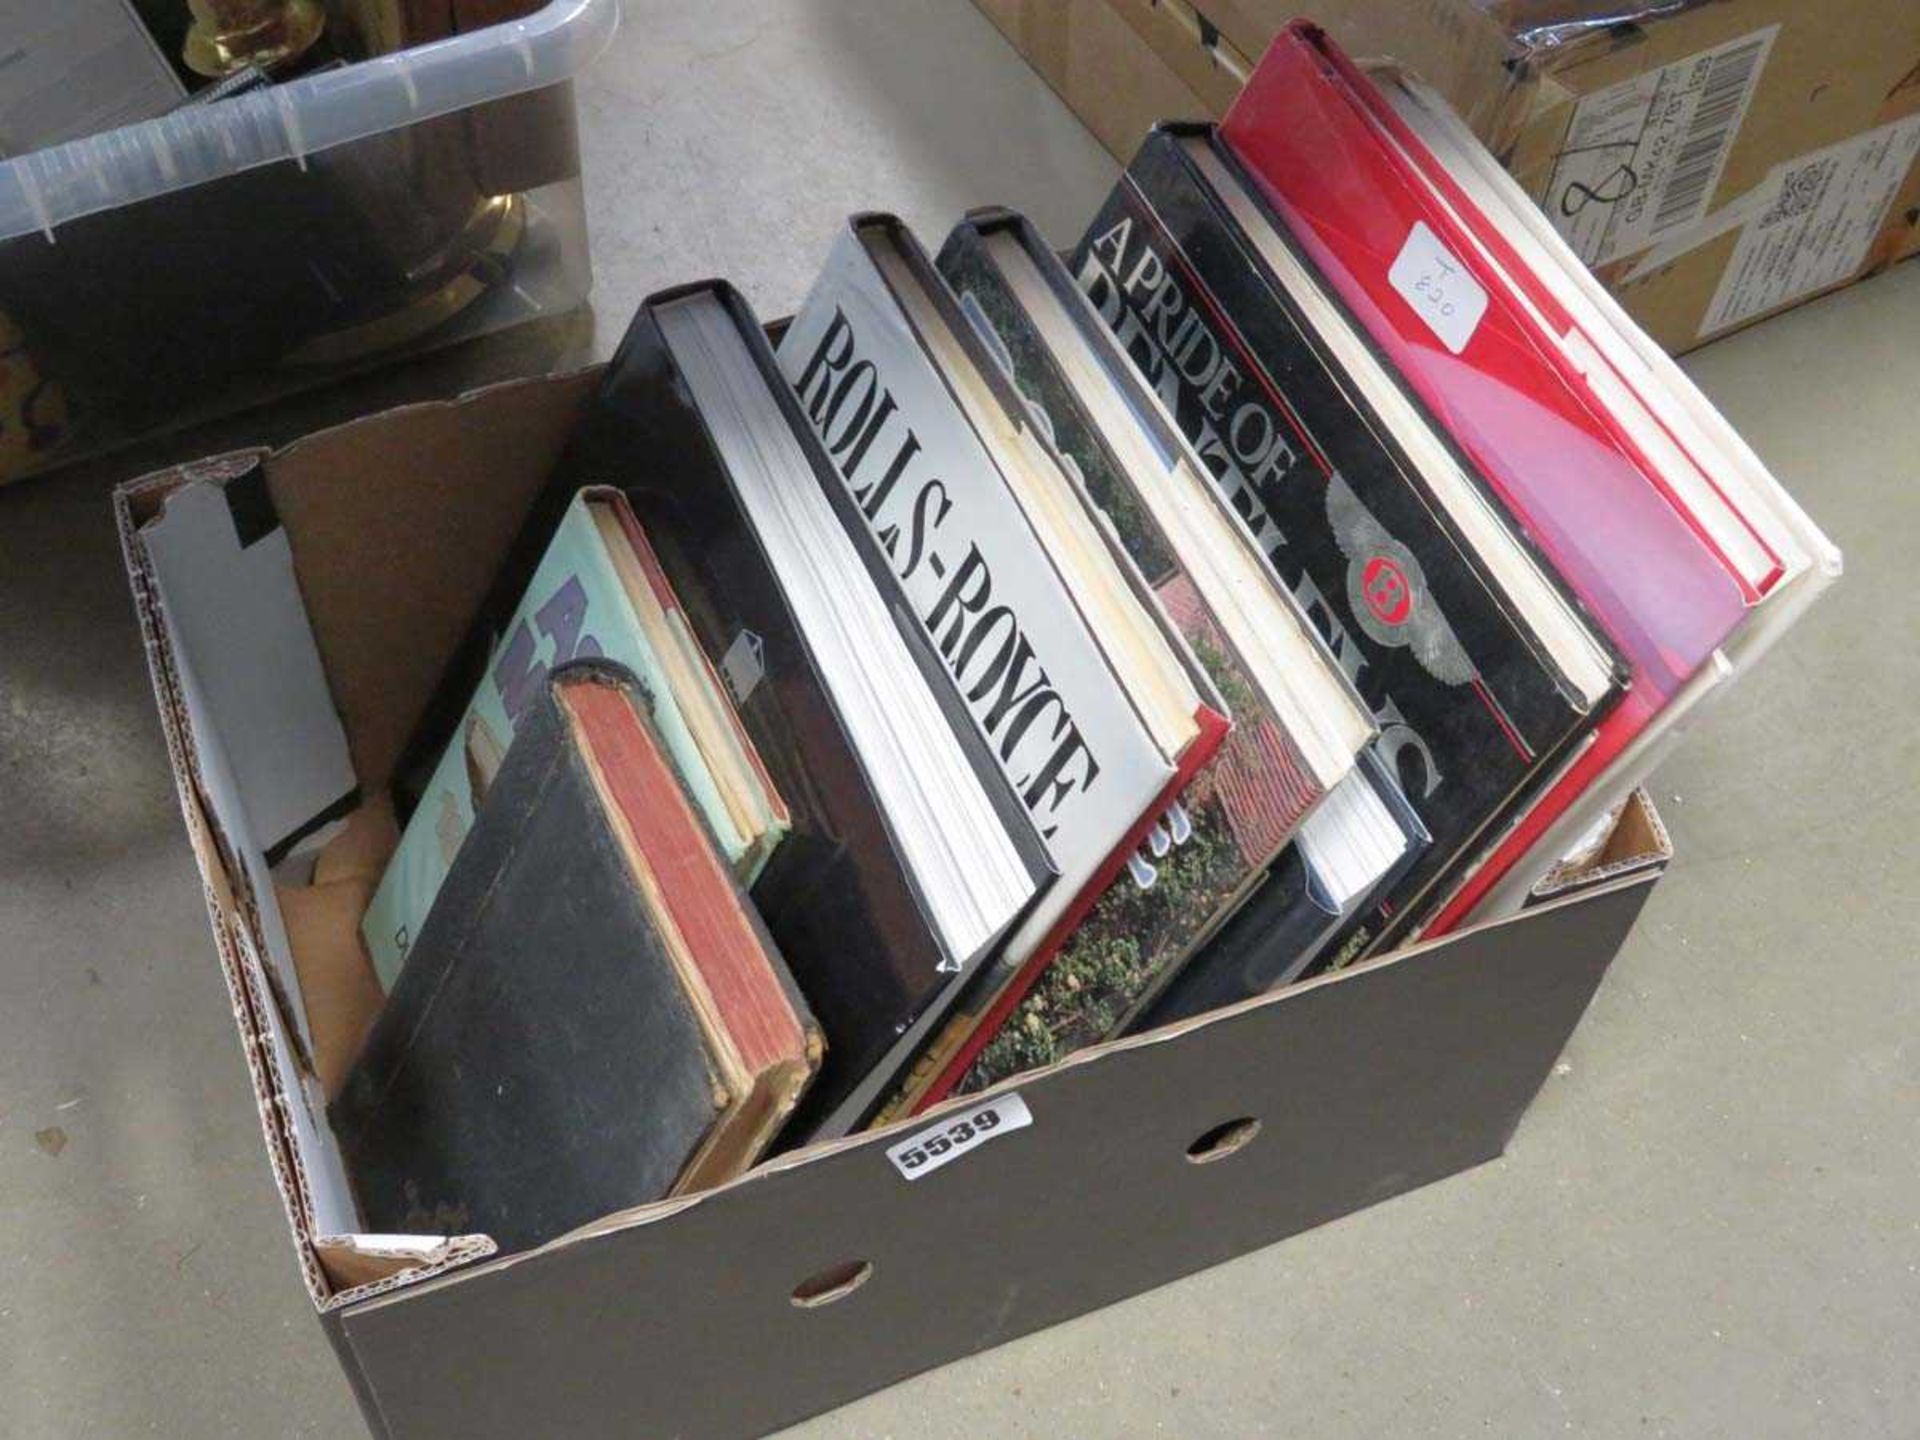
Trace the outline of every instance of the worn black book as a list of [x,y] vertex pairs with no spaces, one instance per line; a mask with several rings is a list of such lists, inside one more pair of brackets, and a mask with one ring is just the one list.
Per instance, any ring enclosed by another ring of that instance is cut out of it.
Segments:
[[760,1156],[792,1111],[820,1059],[821,1039],[774,946],[714,845],[648,718],[648,698],[629,670],[599,659],[560,666],[535,695],[372,1034],[329,1113],[367,1228],[394,1233],[487,1233],[507,1252],[531,1247],[612,1212],[730,1179]]
[[1223,492],[1372,710],[1380,731],[1374,747],[1433,839],[1388,894],[1377,898],[1361,953],[1406,935],[1505,817],[1574,755],[1622,684],[1619,663],[1551,571],[1498,510],[1453,444],[1434,428],[1285,237],[1272,226],[1209,126],[1160,126],[1145,143],[1071,257],[1077,282],[1161,397]]
[[[664,291],[641,308],[528,518],[409,752],[432,754],[460,713],[448,701],[470,687],[573,494],[586,484],[619,486],[642,523],[701,648],[716,667],[790,816],[790,828],[750,891],[824,1029],[830,1048],[822,1071],[782,1142],[789,1145],[846,1133],[876,1107],[956,991],[1031,907],[1053,876],[1039,839],[867,531],[817,507],[852,505],[746,303],[722,281]],[[828,581],[810,567],[837,553],[842,565]],[[973,892],[1011,865],[1015,883]],[[958,847],[941,823],[979,843]],[[911,718],[912,744],[898,730]],[[816,525],[808,542],[795,526]]]

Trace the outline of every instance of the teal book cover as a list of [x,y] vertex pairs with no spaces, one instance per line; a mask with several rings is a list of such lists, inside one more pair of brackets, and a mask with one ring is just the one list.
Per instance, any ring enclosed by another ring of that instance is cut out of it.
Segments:
[[621,504],[614,492],[584,490],[575,496],[488,663],[487,671],[406,828],[362,922],[362,934],[382,986],[390,990],[474,820],[477,801],[500,766],[519,718],[539,695],[547,672],[568,660],[605,657],[632,669],[650,696],[654,726],[721,851],[743,886],[751,886],[784,829],[776,823],[749,835],[730,811],[688,724],[687,708],[699,699],[675,694],[665,663],[650,641],[607,541],[594,517],[594,504]]

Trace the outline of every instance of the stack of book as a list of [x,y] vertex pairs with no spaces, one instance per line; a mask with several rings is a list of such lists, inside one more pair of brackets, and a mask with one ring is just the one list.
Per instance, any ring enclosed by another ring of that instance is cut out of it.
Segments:
[[1223,124],[1160,126],[1064,258],[1010,210],[971,213],[933,256],[892,216],[855,216],[777,343],[723,281],[684,286],[643,305],[420,727],[397,799],[411,817],[362,930],[390,999],[334,1112],[369,1225],[397,1231],[477,1229],[525,1246],[619,1208],[722,1181],[771,1151],[850,1134],[1123,1034],[1195,1015],[1516,907],[1620,805],[1681,731],[1838,573],[1838,555],[1695,389],[1629,323],[1441,103],[1411,80],[1364,78],[1310,25],[1284,32]]

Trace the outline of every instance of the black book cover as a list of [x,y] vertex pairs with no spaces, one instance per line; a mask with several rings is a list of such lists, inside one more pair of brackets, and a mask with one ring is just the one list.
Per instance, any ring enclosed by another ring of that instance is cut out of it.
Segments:
[[[568,503],[582,486],[600,484],[620,487],[646,531],[700,645],[729,686],[741,719],[791,814],[791,827],[750,892],[826,1036],[826,1061],[782,1140],[788,1146],[832,1137],[858,1125],[842,1105],[897,1059],[889,1053],[930,1009],[950,1002],[960,982],[985,956],[947,956],[849,734],[713,439],[658,327],[653,306],[708,291],[727,308],[830,499],[843,504],[843,488],[778,368],[772,350],[744,300],[725,282],[702,282],[661,293],[642,306],[529,515],[408,749],[402,773],[429,774],[484,667],[503,619],[511,614]],[[904,603],[894,602],[899,628],[1026,855],[1039,893],[1049,872],[1040,842]],[[879,585],[890,594],[890,575],[861,526],[847,526]]]
[[1381,730],[1374,747],[1432,837],[1432,843],[1374,908],[1376,930],[1366,949],[1386,947],[1420,920],[1454,866],[1472,858],[1477,840],[1557,769],[1600,712],[1583,710],[1461,542],[1424,480],[1185,156],[1178,137],[1208,128],[1161,126],[1150,135],[1071,256],[1076,279],[1156,390],[1372,711]]
[[367,1227],[392,1233],[487,1233],[507,1252],[529,1248],[607,1214],[663,1197],[673,1189],[721,1115],[724,1090],[693,1007],[636,884],[607,810],[550,682],[531,705],[386,1005],[330,1114]]

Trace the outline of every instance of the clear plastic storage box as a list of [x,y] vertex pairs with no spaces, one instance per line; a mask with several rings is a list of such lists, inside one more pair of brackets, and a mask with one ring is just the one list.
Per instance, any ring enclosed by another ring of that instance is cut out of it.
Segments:
[[0,162],[0,482],[393,357],[439,346],[580,306],[591,284],[571,79],[605,48],[619,20],[619,0],[554,0],[529,17],[236,96]]

